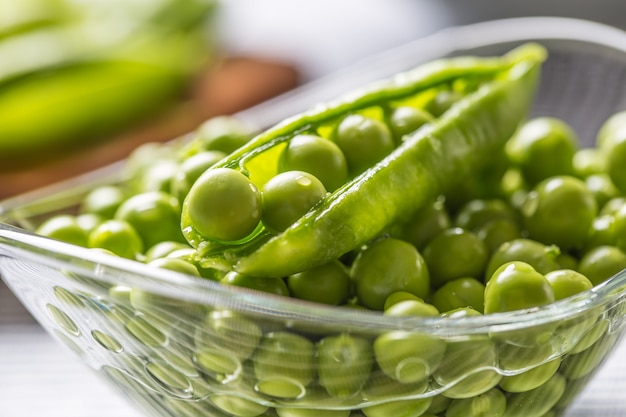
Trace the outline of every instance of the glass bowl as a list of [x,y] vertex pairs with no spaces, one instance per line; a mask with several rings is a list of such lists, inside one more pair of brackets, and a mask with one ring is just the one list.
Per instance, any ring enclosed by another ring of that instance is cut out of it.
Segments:
[[[285,417],[471,416],[541,417],[562,415],[618,343],[624,331],[626,272],[620,273],[591,290],[546,306],[521,311],[455,319],[443,318],[391,317],[368,311],[326,306],[224,285],[40,237],[31,233],[43,220],[61,212],[71,212],[84,195],[95,186],[119,181],[117,165],[50,188],[6,201],[0,206],[0,275],[13,292],[48,332],[150,415],[176,417],[190,416]],[[241,114],[242,118],[266,125],[346,90],[442,56],[499,54],[527,41],[540,42],[550,51],[532,114],[560,117],[577,129],[583,142],[591,146],[594,133],[608,116],[626,107],[626,73],[626,33],[587,21],[555,18],[525,18],[483,23],[450,29],[386,53]],[[373,365],[374,345],[384,339],[385,364]],[[130,303],[129,290],[142,294]],[[391,375],[381,368],[394,369]]]

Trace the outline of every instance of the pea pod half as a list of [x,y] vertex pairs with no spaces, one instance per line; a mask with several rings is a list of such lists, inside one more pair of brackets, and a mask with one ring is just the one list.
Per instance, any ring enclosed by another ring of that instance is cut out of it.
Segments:
[[379,161],[324,198],[282,233],[273,234],[259,226],[249,237],[233,242],[215,242],[200,234],[186,214],[189,204],[183,204],[182,228],[185,236],[207,263],[221,264],[248,275],[280,277],[311,268],[337,258],[374,238],[395,222],[406,217],[441,193],[458,178],[462,178],[479,166],[483,165],[493,150],[500,148],[528,113],[545,51],[540,45],[527,44],[501,57],[460,57],[437,60],[372,86],[342,100],[319,106],[312,110],[289,119],[262,133],[213,167],[237,169],[250,178],[251,182],[260,187],[276,174],[277,161],[281,151],[294,136],[301,134],[315,134],[329,138],[342,119],[352,114],[369,114],[384,120],[385,111],[408,103],[424,107],[440,92],[464,84],[468,91],[440,115],[404,137],[399,145]]

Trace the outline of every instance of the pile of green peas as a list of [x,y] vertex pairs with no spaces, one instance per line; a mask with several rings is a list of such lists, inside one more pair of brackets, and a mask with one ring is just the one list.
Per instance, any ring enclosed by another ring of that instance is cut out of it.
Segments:
[[[256,278],[202,263],[183,232],[187,221],[203,234],[218,242],[238,242],[261,228],[279,234],[323,198],[384,157],[402,142],[402,137],[443,112],[455,98],[453,94],[441,94],[425,110],[399,106],[382,120],[361,114],[347,115],[327,137],[299,134],[280,153],[276,170],[260,188],[239,170],[228,168],[206,170],[251,138],[254,131],[230,116],[212,119],[182,143],[146,146],[136,151],[127,165],[131,182],[96,188],[85,197],[77,214],[55,216],[36,229],[42,235],[222,283],[318,303],[371,310],[398,317],[447,317],[454,319],[544,306],[593,288],[626,267],[626,173],[622,168],[626,158],[626,111],[609,118],[599,131],[594,148],[582,148],[575,132],[563,120],[547,117],[529,119],[507,143],[497,164],[452,187],[409,217],[392,225],[376,239],[332,262],[282,278]],[[253,322],[228,311],[213,311],[202,318],[203,330],[195,335],[194,356],[202,369],[227,376],[243,364],[251,363],[255,392],[271,398],[300,399],[312,384],[345,405],[358,396],[368,401],[425,392],[427,386],[445,387],[440,395],[407,401],[388,401],[360,409],[317,410],[284,406],[273,410],[279,417],[408,415],[429,417],[552,416],[570,381],[587,376],[594,366],[570,365],[534,348],[551,328],[507,339],[503,348],[488,338],[447,344],[434,337],[395,330],[370,339],[347,333],[317,338],[285,330],[265,331]],[[234,416],[270,415],[267,407],[234,395],[212,400],[219,409]],[[594,325],[569,352],[599,356],[606,335]],[[168,300],[129,289],[128,302],[137,309],[159,310]],[[504,376],[492,369],[496,362],[506,369],[525,371]],[[233,350],[235,360],[229,364],[222,353]],[[486,369],[464,379],[466,371],[482,367]],[[123,289],[112,287],[109,292],[117,297]],[[467,350],[481,353],[467,360]]]

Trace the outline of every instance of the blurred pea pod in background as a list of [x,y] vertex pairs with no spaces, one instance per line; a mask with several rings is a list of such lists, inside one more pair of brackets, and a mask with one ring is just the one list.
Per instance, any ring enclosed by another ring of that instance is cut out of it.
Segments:
[[211,27],[218,4],[213,0],[0,0],[0,171],[37,162],[79,147],[86,147],[93,143],[143,120],[172,105],[181,98],[192,77],[215,60],[217,40]]

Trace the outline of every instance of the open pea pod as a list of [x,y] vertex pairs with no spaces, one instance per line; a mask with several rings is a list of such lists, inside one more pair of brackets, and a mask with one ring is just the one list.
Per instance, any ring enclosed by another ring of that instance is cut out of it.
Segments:
[[211,168],[232,168],[240,170],[260,187],[277,173],[277,162],[281,152],[292,138],[299,134],[313,134],[332,139],[332,133],[340,121],[348,115],[358,113],[384,120],[389,108],[405,105],[425,108],[443,91],[461,91],[461,97],[442,113],[403,138],[399,145],[386,156],[325,197],[297,221],[281,233],[272,234],[261,226],[251,236],[236,242],[216,242],[205,238],[183,214],[183,232],[206,264],[221,265],[251,276],[281,277],[316,266],[337,258],[378,236],[392,224],[404,218],[440,194],[456,180],[462,178],[481,165],[510,137],[527,114],[533,97],[545,51],[540,45],[526,44],[501,57],[457,57],[437,60],[373,85],[338,101],[329,103],[288,119],[264,132]]

